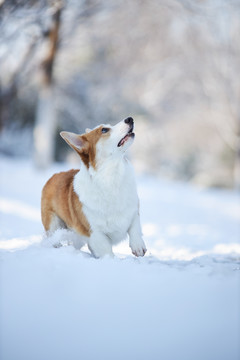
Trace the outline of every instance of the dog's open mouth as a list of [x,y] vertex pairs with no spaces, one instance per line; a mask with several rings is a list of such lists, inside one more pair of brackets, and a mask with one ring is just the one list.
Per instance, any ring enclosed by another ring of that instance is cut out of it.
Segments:
[[129,138],[134,138],[135,134],[133,131],[133,125],[132,127],[126,135],[119,141],[118,146],[119,147],[123,146],[125,143],[126,142],[127,142]]

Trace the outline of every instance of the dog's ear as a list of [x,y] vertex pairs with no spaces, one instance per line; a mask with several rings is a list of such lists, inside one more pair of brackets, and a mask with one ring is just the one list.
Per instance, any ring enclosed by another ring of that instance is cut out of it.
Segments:
[[85,133],[88,133],[92,131],[91,129],[87,128],[85,129]]
[[63,131],[60,134],[63,139],[76,151],[79,153],[81,153],[87,146],[87,140],[81,135],[76,134],[74,133]]
[[84,164],[88,167],[89,167],[89,155],[88,151],[89,147],[89,143],[84,135],[79,135],[74,133],[63,131],[60,134],[63,139],[79,154]]

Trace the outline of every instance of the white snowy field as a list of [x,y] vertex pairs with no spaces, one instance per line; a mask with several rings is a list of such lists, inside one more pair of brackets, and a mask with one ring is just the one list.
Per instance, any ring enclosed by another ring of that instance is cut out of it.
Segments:
[[[42,186],[54,172],[69,169],[68,165],[58,165],[44,173],[34,170],[30,162],[0,157],[0,356],[1,360],[64,360],[87,359],[226,360],[240,360],[240,199],[235,192],[215,190],[207,191],[194,188],[189,185],[170,183],[151,178],[137,178],[141,209],[142,228],[148,251],[144,258],[136,258],[131,254],[126,241],[115,249],[116,258],[97,260],[91,257],[87,250],[77,251],[69,244],[75,236],[66,230],[57,231],[50,239],[43,239],[43,230],[40,218],[40,199]],[[60,241],[64,246],[54,249],[53,244]]]

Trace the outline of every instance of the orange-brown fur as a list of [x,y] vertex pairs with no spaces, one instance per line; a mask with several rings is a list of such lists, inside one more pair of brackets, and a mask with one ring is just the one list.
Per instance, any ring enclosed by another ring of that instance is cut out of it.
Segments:
[[[71,170],[67,172],[63,172],[53,175],[45,185],[42,192],[41,211],[43,224],[46,231],[49,231],[51,226],[51,222],[55,214],[65,223],[68,228],[74,229],[80,234],[89,237],[91,233],[90,226],[82,210],[82,206],[73,188],[73,181],[74,175],[80,170]],[[92,131],[83,135],[79,135],[83,144],[82,148],[80,149],[76,147],[65,138],[65,140],[80,156],[85,165],[89,168],[90,164],[94,168],[96,168],[96,145],[101,136],[107,138],[110,134],[102,134],[102,126]]]
[[109,135],[109,133],[104,134],[103,135],[102,130],[102,126],[90,132],[83,135],[79,135],[84,143],[84,147],[80,150],[72,144],[67,141],[69,140],[65,139],[65,140],[80,156],[83,162],[88,169],[90,164],[95,170],[96,168],[96,145],[98,141],[101,137],[107,138]]
[[69,170],[71,171],[57,173],[52,176],[45,185],[42,192],[42,197],[41,210],[42,220],[44,227],[46,231],[50,230],[50,226],[52,218],[55,214],[70,228],[74,228],[79,234],[90,237],[91,230],[88,222],[82,210],[82,206],[76,194],[73,189],[73,177],[80,170]]

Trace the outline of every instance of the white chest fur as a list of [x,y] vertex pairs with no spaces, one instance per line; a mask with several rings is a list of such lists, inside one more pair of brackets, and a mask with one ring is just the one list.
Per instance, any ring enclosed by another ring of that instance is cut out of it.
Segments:
[[83,166],[79,172],[75,175],[74,182],[74,189],[78,196],[83,206],[83,211],[90,225],[92,231],[100,232],[106,235],[111,239],[112,243],[117,243],[125,238],[135,215],[138,211],[138,199],[135,182],[133,168],[127,159],[123,158],[121,160],[117,159],[106,163],[96,171],[92,169],[87,169]]

